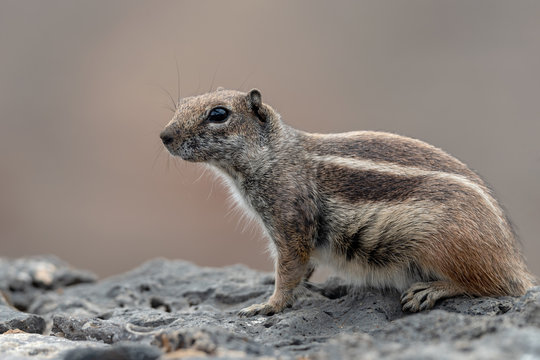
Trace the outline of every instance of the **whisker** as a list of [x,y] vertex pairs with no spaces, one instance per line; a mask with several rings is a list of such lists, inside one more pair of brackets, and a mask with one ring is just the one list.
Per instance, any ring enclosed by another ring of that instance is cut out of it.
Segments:
[[216,67],[216,68],[213,75],[210,87],[209,92],[212,92],[213,90],[214,83],[218,69],[219,69],[219,63]]
[[207,167],[204,167],[202,172],[199,177],[195,180],[193,181],[193,185],[194,184],[201,180],[202,176],[203,177],[207,171]]
[[175,157],[173,157],[173,163],[176,170],[179,175],[181,176],[183,175],[181,171],[178,166],[179,164],[178,159]]
[[162,91],[168,96],[172,103],[175,110],[176,112],[177,107],[177,103],[175,102],[173,97],[169,91],[160,85],[158,84],[148,84],[151,86],[156,87]]
[[210,192],[209,192],[206,200],[208,201],[210,198],[213,192],[214,187],[216,180],[214,176],[212,183],[211,181],[211,187]]
[[157,162],[159,158],[160,158],[163,153],[164,148],[160,146],[160,148],[158,148],[152,164],[152,170],[154,170]]
[[173,114],[177,111],[174,109],[169,105],[163,104],[161,107],[171,111]]
[[177,78],[177,104],[181,103],[180,102],[181,97],[180,84],[180,74],[178,60],[175,55],[176,66]]
[[198,75],[198,84],[196,94],[199,94],[201,82],[201,73],[199,68]]
[[243,91],[243,87],[254,73],[255,73],[255,69],[251,71],[250,71],[247,76],[241,84],[239,88],[238,86],[238,90]]

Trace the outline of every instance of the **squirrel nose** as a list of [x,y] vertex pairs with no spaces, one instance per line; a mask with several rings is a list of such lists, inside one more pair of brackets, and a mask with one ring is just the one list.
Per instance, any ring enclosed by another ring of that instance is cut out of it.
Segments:
[[168,145],[172,143],[174,140],[173,136],[172,136],[168,133],[166,131],[162,131],[160,134],[160,138],[161,138],[164,145]]

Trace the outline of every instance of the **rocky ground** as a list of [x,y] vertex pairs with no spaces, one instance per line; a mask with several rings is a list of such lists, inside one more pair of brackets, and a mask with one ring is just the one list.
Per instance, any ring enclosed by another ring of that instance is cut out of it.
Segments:
[[289,310],[270,317],[239,318],[236,314],[239,309],[268,298],[273,289],[273,276],[238,265],[222,268],[203,268],[184,261],[152,260],[127,273],[99,281],[90,273],[74,269],[54,257],[37,257],[12,260],[0,259],[0,288],[6,299],[0,299],[0,359],[137,359],[261,359],[373,359],[377,358],[400,359],[540,359],[540,288],[534,288],[521,298],[457,298],[444,301],[433,310],[417,314],[401,313],[398,294],[369,290],[351,290],[339,279],[333,278],[306,291]]

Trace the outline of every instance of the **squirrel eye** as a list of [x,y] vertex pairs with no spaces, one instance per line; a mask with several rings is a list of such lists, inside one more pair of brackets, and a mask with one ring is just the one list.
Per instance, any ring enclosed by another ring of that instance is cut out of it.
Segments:
[[228,117],[230,112],[226,109],[222,107],[217,107],[212,109],[209,113],[207,118],[209,122],[221,123],[225,121]]

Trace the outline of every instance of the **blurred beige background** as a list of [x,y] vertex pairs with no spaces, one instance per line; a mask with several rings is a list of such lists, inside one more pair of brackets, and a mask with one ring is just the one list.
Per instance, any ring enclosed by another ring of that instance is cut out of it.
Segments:
[[176,59],[181,71],[181,96],[206,92],[212,85],[246,90],[258,86],[265,101],[277,109],[289,124],[309,131],[334,132],[361,129],[385,130],[419,138],[443,148],[472,166],[491,184],[516,224],[531,269],[540,275],[540,142],[540,2],[536,1],[304,1],[13,1],[1,0],[0,13],[0,257],[52,253],[79,267],[90,269],[103,276],[124,271],[152,257],[183,258],[204,265],[222,265],[240,262],[259,269],[270,269],[264,242],[256,229],[243,231],[237,214],[231,213],[224,189],[197,166],[172,159],[164,151],[157,136],[172,114],[163,107],[169,100],[154,84],[162,86],[176,95]]

